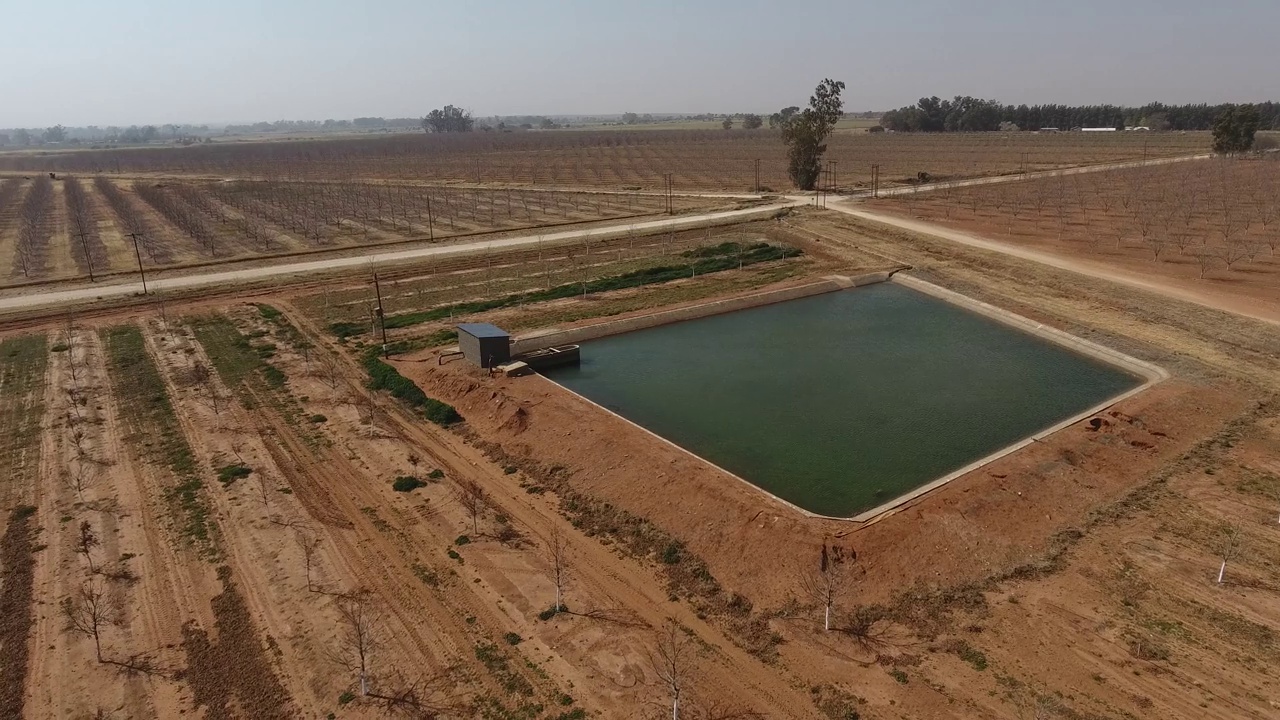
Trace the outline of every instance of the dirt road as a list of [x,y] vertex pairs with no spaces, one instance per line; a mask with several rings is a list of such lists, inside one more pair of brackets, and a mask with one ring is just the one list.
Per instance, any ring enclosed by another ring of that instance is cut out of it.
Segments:
[[[719,224],[762,219],[795,203],[789,200],[760,207],[683,216],[666,219],[577,230],[514,237],[449,245],[423,245],[400,251],[205,273],[153,280],[147,283],[148,292],[237,284],[275,278],[427,258],[448,257],[543,244],[550,246],[628,233],[683,229],[703,224]],[[0,313],[44,307],[75,304],[142,294],[141,281],[55,291],[26,293],[0,299]]]
[[828,208],[863,219],[977,248],[988,250],[1136,288],[1280,326],[1280,303],[1259,303],[1190,288],[1181,283],[1154,278],[1150,275],[1116,269],[1102,263],[1061,256],[954,230],[930,223],[869,211],[850,203],[832,202]]

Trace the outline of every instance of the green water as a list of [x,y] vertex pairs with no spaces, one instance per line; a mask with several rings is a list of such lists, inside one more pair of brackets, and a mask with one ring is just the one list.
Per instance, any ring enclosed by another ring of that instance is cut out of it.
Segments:
[[581,367],[547,371],[548,377],[782,498],[815,513],[847,517],[879,505],[1137,385],[1140,379],[992,320],[894,283],[884,283],[600,339],[583,344]]

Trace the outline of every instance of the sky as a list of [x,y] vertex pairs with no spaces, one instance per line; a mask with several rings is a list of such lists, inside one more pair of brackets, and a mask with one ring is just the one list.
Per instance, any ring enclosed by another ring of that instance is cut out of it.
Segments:
[[363,0],[220,0],[211,3],[182,0],[0,0],[0,127],[246,122],[285,119],[348,119],[359,116],[416,117],[448,103],[468,108],[477,116],[643,113],[771,112],[788,105],[801,105],[824,76],[844,81],[846,111],[883,110],[914,103],[922,95],[970,95],[1012,103],[1121,104],[1252,101],[1280,98],[1276,33],[1280,25],[1280,0],[876,0],[809,0],[801,3],[757,0]]

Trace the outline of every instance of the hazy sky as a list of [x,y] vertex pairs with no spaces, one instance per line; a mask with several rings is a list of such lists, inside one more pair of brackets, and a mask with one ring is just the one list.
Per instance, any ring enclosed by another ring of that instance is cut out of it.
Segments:
[[477,115],[768,111],[803,102],[824,75],[845,80],[847,110],[886,109],[912,103],[922,95],[968,94],[1011,102],[1115,103],[1248,101],[1279,98],[1280,0],[809,0],[803,3],[755,0],[341,0],[56,0],[0,0],[0,127],[70,125],[419,116],[447,102],[467,107]]

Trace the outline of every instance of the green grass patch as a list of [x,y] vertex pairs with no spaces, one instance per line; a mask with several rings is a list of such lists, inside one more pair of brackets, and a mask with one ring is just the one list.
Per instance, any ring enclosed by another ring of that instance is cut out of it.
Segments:
[[512,668],[507,655],[495,644],[481,641],[475,646],[475,656],[491,673],[508,693],[516,695],[530,696],[534,695],[534,687],[525,677]]
[[975,670],[982,671],[988,669],[988,661],[984,653],[970,645],[967,641],[957,639],[949,643],[947,647],[948,651],[956,655],[962,660],[970,664]]
[[139,329],[131,324],[104,329],[101,334],[106,349],[108,370],[114,394],[122,403],[122,416],[128,429],[127,441],[145,461],[166,467],[174,475],[174,483],[165,490],[167,498],[177,507],[182,536],[206,553],[216,554],[216,527],[201,491],[203,484],[194,454],[181,428],[160,373],[145,347],[145,341]]
[[277,321],[283,318],[283,313],[271,305],[259,303],[254,305],[258,310],[261,317],[269,321]]

